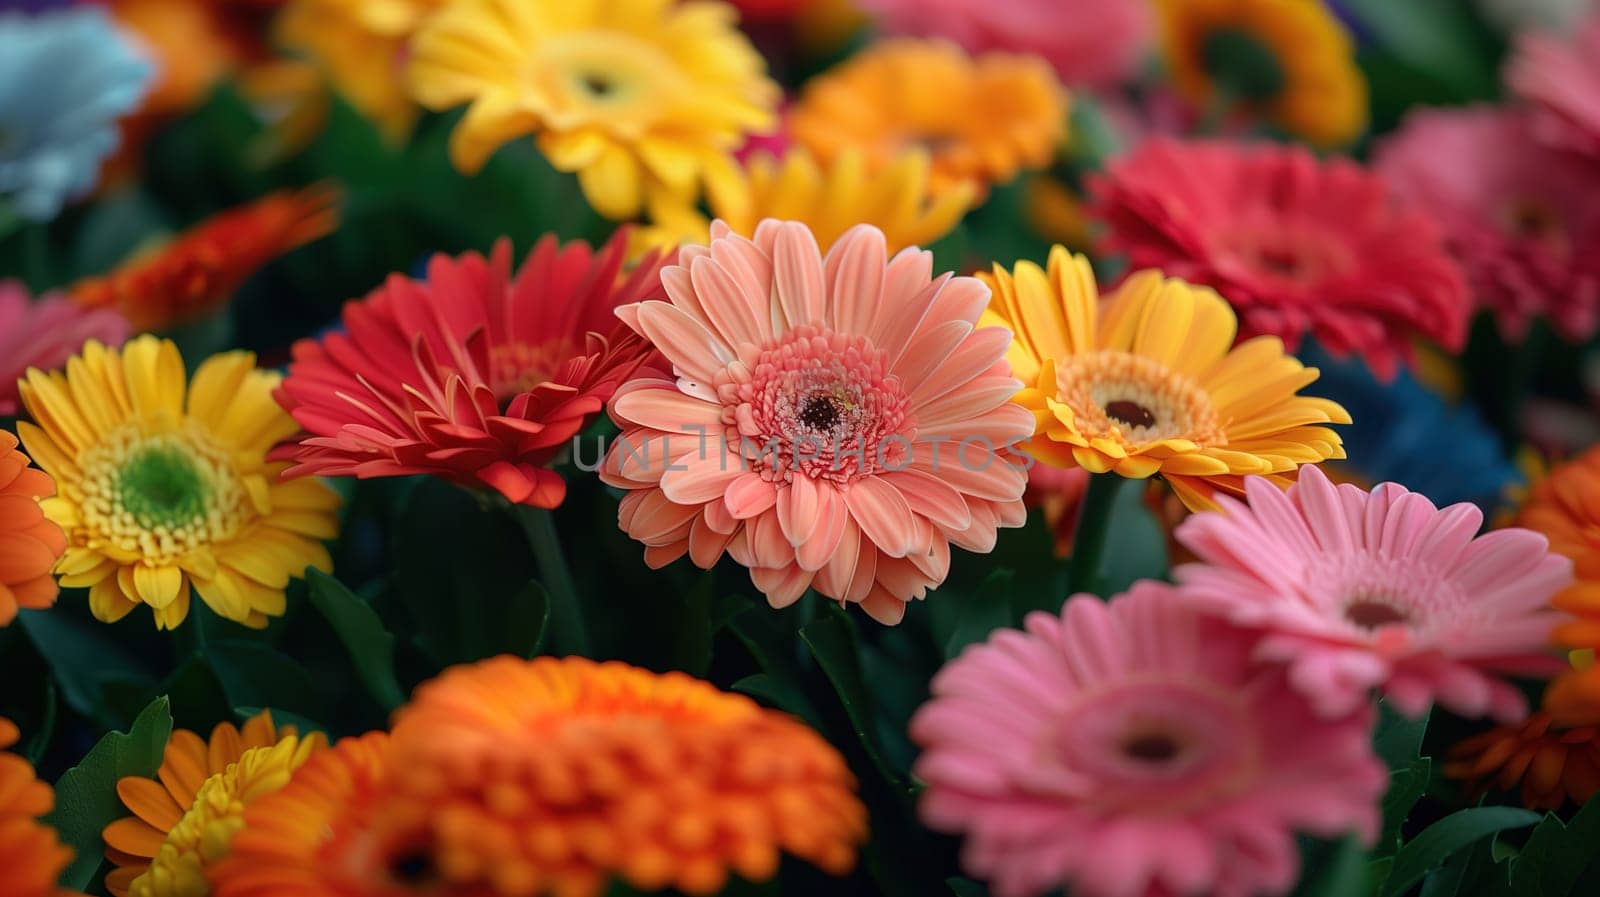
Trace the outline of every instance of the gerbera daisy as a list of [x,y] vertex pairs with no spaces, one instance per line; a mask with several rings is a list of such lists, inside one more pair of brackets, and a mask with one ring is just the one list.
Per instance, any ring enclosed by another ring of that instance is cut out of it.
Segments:
[[409,136],[420,110],[406,88],[404,73],[412,38],[432,13],[446,4],[440,0],[292,0],[274,22],[274,34],[281,46],[304,55],[325,73],[332,86],[360,112],[374,121],[389,139],[399,142]]
[[1519,791],[1523,807],[1556,810],[1568,803],[1581,808],[1600,790],[1600,728],[1593,724],[1573,726],[1560,724],[1549,712],[1537,712],[1520,725],[1502,726],[1459,742],[1450,749],[1443,771],[1447,777],[1463,780],[1471,791],[1480,794],[1490,790]]
[[59,367],[90,338],[113,346],[120,345],[129,333],[129,323],[115,310],[89,310],[75,304],[62,294],[50,292],[32,300],[21,282],[0,279],[0,417],[15,415],[18,409],[17,383],[29,367],[52,369]]
[[619,314],[663,351],[678,377],[640,377],[619,390],[609,412],[623,430],[600,472],[604,482],[630,491],[619,509],[622,529],[646,545],[646,562],[658,568],[686,554],[707,570],[726,552],[751,570],[752,580],[774,607],[787,606],[811,588],[839,602],[857,602],[880,623],[899,623],[908,602],[940,584],[948,573],[950,543],[982,553],[993,549],[997,527],[1023,524],[1024,464],[1010,453],[1033,429],[1028,413],[1007,401],[1018,387],[1003,359],[1011,334],[1003,328],[975,328],[988,291],[972,277],[932,276],[932,254],[911,247],[889,258],[881,231],[864,224],[846,233],[823,258],[807,226],[767,219],[748,240],[716,222],[710,247],[689,246],[661,276],[669,299],[622,307]]
[[[38,820],[54,806],[54,794],[50,785],[36,777],[33,767],[19,755],[0,751],[0,871],[7,897],[82,897],[57,887],[57,879],[73,858],[73,850],[62,843],[56,831]],[[0,718],[0,750],[16,743],[21,733],[9,719]]]
[[1547,317],[1559,333],[1574,342],[1589,338],[1600,324],[1600,254],[1584,248],[1600,245],[1600,204],[1592,201],[1600,192],[1600,168],[1536,143],[1526,114],[1513,110],[1483,106],[1463,109],[1411,112],[1397,133],[1380,143],[1374,157],[1376,167],[1405,199],[1440,223],[1448,246],[1466,274],[1477,304],[1496,313],[1502,332],[1512,341],[1520,338],[1532,318]]
[[118,867],[106,876],[106,888],[117,897],[202,897],[207,893],[206,872],[228,852],[230,841],[244,825],[243,810],[265,795],[281,789],[314,752],[326,747],[326,738],[319,732],[300,737],[293,726],[275,727],[268,711],[248,719],[241,729],[228,722],[215,726],[208,741],[189,730],[175,730],[169,738],[156,777],[123,777],[117,784],[117,796],[133,815],[111,822],[103,832],[107,857]]
[[1366,130],[1368,116],[1367,84],[1356,63],[1354,44],[1346,30],[1321,0],[1157,0],[1164,53],[1177,89],[1192,103],[1216,116],[1241,111],[1264,119],[1294,135],[1323,147],[1350,144]]
[[135,108],[151,82],[152,68],[117,31],[102,10],[82,7],[31,14],[0,12],[0,83],[11,88],[0,92],[0,199],[22,218],[45,221],[56,217],[64,203],[89,191],[98,179],[101,163],[118,145],[117,119]]
[[1285,893],[1295,882],[1300,864],[1295,832],[1335,838],[1353,830],[1369,843],[1379,832],[1378,802],[1389,777],[1368,746],[1371,712],[1365,705],[1338,719],[1320,717],[1292,687],[1282,667],[1250,663],[1254,635],[1198,613],[1169,585],[1145,581],[1107,603],[1089,594],[1069,599],[1059,617],[1036,611],[1025,620],[1025,631],[1003,630],[946,665],[932,681],[932,698],[911,720],[911,736],[924,749],[913,771],[927,786],[920,805],[922,818],[936,830],[966,834],[963,865],[970,873],[989,880],[995,897],[1028,897],[1064,886],[1079,897],[1173,894],[1231,897]]
[[994,50],[1038,55],[1048,61],[1066,84],[1113,89],[1135,74],[1150,48],[1154,22],[1147,2],[1105,2],[1101,0],[861,0],[861,6],[876,17],[878,24],[890,33],[949,38],[973,54]]
[[1174,571],[1187,599],[1239,623],[1267,631],[1256,655],[1288,664],[1290,678],[1324,714],[1340,715],[1366,703],[1370,689],[1381,688],[1394,707],[1411,716],[1424,712],[1431,700],[1465,716],[1491,715],[1499,722],[1519,722],[1528,711],[1521,692],[1495,674],[1549,676],[1562,667],[1550,650],[1552,632],[1565,616],[1549,608],[1550,597],[1571,581],[1571,562],[1550,552],[1546,538],[1523,528],[1502,529],[1474,539],[1484,519],[1480,508],[1464,503],[1439,509],[1423,496],[1388,482],[1368,492],[1349,484],[1335,485],[1318,469],[1308,466],[1287,493],[1258,477],[1245,480],[1249,507],[1228,497],[1221,500],[1222,513],[1195,514],[1178,527],[1176,537],[1202,561]]
[[1455,351],[1464,343],[1471,302],[1461,273],[1445,250],[1438,227],[1424,214],[1400,207],[1387,183],[1349,160],[1320,161],[1305,149],[1272,144],[1184,143],[1157,138],[1112,163],[1093,183],[1096,215],[1110,226],[1102,247],[1127,254],[1135,268],[1158,268],[1168,275],[1216,288],[1238,311],[1244,336],[1266,333],[1281,337],[1292,351],[1304,335],[1313,335],[1333,353],[1361,355],[1382,377],[1392,377],[1400,360],[1410,360],[1412,339],[1422,336]]
[[191,585],[210,608],[224,618],[257,628],[284,612],[286,583],[309,567],[331,570],[331,558],[319,540],[336,536],[338,496],[317,481],[279,483],[284,465],[267,462],[267,450],[296,431],[295,423],[271,399],[279,376],[255,368],[254,355],[240,350],[208,357],[187,384],[183,360],[173,342],[141,335],[119,351],[90,340],[61,373],[30,369],[21,387],[23,404],[35,423],[18,423],[23,443],[39,465],[55,479],[59,494],[41,503],[47,517],[65,530],[69,545],[55,569],[65,587],[88,587],[90,608],[99,620],[114,622],[141,604],[149,605],[157,628],[171,629],[187,618]]
[[866,815],[845,762],[821,737],[794,719],[679,673],[660,675],[615,662],[601,664],[580,657],[524,659],[503,657],[452,670],[418,689],[413,703],[400,711],[387,748],[380,737],[344,743],[307,766],[278,800],[270,798],[250,814],[231,859],[216,871],[218,897],[376,897],[406,886],[449,895],[489,897],[544,893],[583,897],[601,894],[613,876],[644,892],[671,888],[696,896],[716,893],[733,873],[758,884],[776,875],[780,852],[788,852],[837,875],[849,870],[866,835]]
[[[736,173],[723,180],[706,198],[711,217],[724,221],[734,233],[751,237],[760,221],[773,217],[807,224],[824,252],[853,225],[867,223],[883,231],[890,251],[931,244],[954,228],[973,204],[977,190],[969,183],[938,191],[932,190],[930,158],[926,150],[910,149],[869,172],[862,155],[849,150],[824,166],[803,148],[793,148],[780,159],[762,151],[751,155]],[[690,201],[651,203],[650,218],[653,226],[636,231],[636,244],[648,247],[675,247],[684,243],[707,243],[711,221]]]
[[1037,419],[1037,432],[1025,449],[1042,463],[1138,478],[1160,474],[1191,509],[1211,507],[1216,491],[1242,492],[1241,476],[1260,473],[1286,484],[1299,466],[1343,456],[1340,439],[1326,424],[1350,422],[1347,413],[1334,402],[1296,395],[1299,389],[1315,381],[1318,373],[1286,355],[1277,337],[1257,337],[1234,348],[1236,320],[1230,307],[1213,291],[1144,271],[1131,277],[1102,304],[1088,260],[1057,246],[1050,253],[1047,271],[1028,261],[980,275],[995,293],[982,322],[1006,326],[1018,334],[1007,355],[1014,373],[1028,385],[1015,398]]
[[1024,169],[1039,169],[1050,163],[1067,127],[1067,95],[1048,66],[1037,57],[991,53],[972,58],[955,45],[943,41],[896,39],[873,44],[836,68],[812,79],[789,111],[788,123],[794,138],[826,164],[847,152],[861,152],[874,171],[910,149],[923,148],[932,156],[931,189],[937,194],[961,184],[972,184],[981,194],[991,185],[1008,182]]
[[142,250],[109,274],[80,280],[71,287],[72,298],[84,306],[116,308],[139,330],[166,330],[212,313],[228,302],[248,278],[274,259],[332,232],[337,225],[337,191],[323,185],[298,191],[283,191],[217,214],[168,241]]
[[1574,563],[1575,582],[1555,597],[1553,607],[1572,614],[1577,618],[1555,630],[1557,639],[1561,644],[1576,650],[1577,667],[1551,683],[1545,695],[1545,708],[1554,711],[1561,720],[1576,724],[1600,724],[1600,666],[1595,665],[1592,649],[1600,648],[1600,543],[1595,538],[1596,527],[1600,527],[1600,448],[1595,448],[1554,468],[1548,476],[1535,483],[1513,521],[1516,526],[1525,527],[1549,538],[1551,550],[1570,559]]
[[736,28],[733,7],[708,0],[620,0],[574,6],[566,0],[466,0],[447,6],[413,40],[410,80],[415,97],[432,110],[472,104],[452,136],[451,154],[457,168],[475,173],[502,144],[522,135],[535,134],[542,152],[558,170],[576,172],[586,197],[599,213],[615,219],[632,218],[655,194],[694,196],[708,168],[725,164],[746,133],[772,129],[780,90],[765,76],[763,59]]
[[659,260],[647,259],[627,274],[622,269],[627,236],[620,231],[598,252],[578,240],[561,247],[553,235],[545,236],[513,275],[509,239],[498,242],[490,255],[435,256],[423,282],[396,275],[365,299],[344,306],[344,332],[298,342],[278,399],[307,432],[279,454],[296,462],[288,476],[314,474],[366,477],[430,474],[470,487],[489,486],[513,502],[554,509],[565,498],[565,482],[546,466],[598,414],[615,389],[649,358],[649,346],[615,320],[614,309],[660,290]]
[[1576,28],[1576,35],[1568,41],[1558,34],[1532,29],[1518,38],[1506,75],[1507,86],[1533,108],[1532,120],[1539,138],[1552,146],[1569,149],[1600,163],[1600,12],[1596,12]]
[[55,494],[55,485],[49,475],[30,466],[30,459],[18,449],[18,441],[11,433],[0,429],[0,627],[11,624],[20,608],[41,609],[52,606],[59,590],[50,570],[66,548],[66,541],[59,526],[45,518],[37,500]]

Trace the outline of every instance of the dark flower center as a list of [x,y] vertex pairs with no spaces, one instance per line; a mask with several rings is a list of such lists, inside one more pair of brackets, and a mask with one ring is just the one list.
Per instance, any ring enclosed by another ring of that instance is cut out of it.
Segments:
[[1124,741],[1121,746],[1122,752],[1129,758],[1151,765],[1164,765],[1176,759],[1182,751],[1182,746],[1177,739],[1169,734],[1161,732],[1148,732],[1136,735]]
[[1116,400],[1107,403],[1104,407],[1106,414],[1120,423],[1130,427],[1150,427],[1156,423],[1156,418],[1153,412],[1137,402],[1126,400]]
[[399,854],[390,860],[388,870],[392,879],[406,886],[418,887],[428,884],[435,879],[436,873],[431,856],[420,848]]
[[1201,43],[1200,55],[1203,68],[1216,82],[1224,97],[1252,102],[1270,101],[1283,90],[1287,82],[1286,73],[1274,49],[1251,32],[1238,28],[1220,28],[1206,35]]
[[831,430],[838,422],[840,418],[839,410],[832,399],[825,396],[811,396],[806,399],[800,411],[799,418],[800,422],[815,430]]
[[1365,629],[1372,630],[1385,625],[1408,622],[1408,617],[1399,609],[1385,602],[1364,599],[1353,602],[1344,609],[1345,618],[1351,623]]
[[596,98],[604,98],[609,96],[616,90],[616,85],[610,77],[602,74],[588,73],[581,77],[581,83],[586,91]]

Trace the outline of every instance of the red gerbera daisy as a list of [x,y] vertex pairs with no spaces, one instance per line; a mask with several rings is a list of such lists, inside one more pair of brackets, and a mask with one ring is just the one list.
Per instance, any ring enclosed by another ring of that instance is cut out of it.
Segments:
[[490,486],[513,502],[553,509],[564,500],[565,482],[544,466],[598,413],[611,395],[650,355],[649,345],[615,320],[615,306],[645,300],[660,284],[660,260],[647,259],[627,274],[622,273],[627,234],[620,232],[597,252],[581,241],[559,246],[554,236],[545,236],[513,276],[510,241],[500,240],[487,259],[476,253],[433,257],[424,282],[396,274],[365,299],[345,305],[344,332],[296,343],[288,376],[276,395],[307,433],[279,454],[297,463],[285,475],[381,477],[428,473],[466,486]]
[[1385,181],[1343,158],[1321,161],[1302,148],[1157,139],[1116,162],[1093,185],[1095,211],[1110,227],[1103,246],[1130,255],[1133,269],[1158,268],[1173,277],[1214,287],[1240,312],[1240,339],[1260,334],[1279,335],[1292,350],[1309,333],[1335,354],[1360,354],[1381,376],[1392,377],[1399,361],[1411,358],[1410,341],[1420,335],[1455,350],[1464,342],[1469,306],[1465,283],[1429,217],[1399,206]]
[[72,297],[82,305],[118,308],[137,330],[163,330],[206,316],[227,302],[247,279],[277,257],[330,233],[337,226],[337,191],[325,185],[298,191],[282,191],[217,214],[164,244],[138,254],[106,276],[83,279],[71,287]]

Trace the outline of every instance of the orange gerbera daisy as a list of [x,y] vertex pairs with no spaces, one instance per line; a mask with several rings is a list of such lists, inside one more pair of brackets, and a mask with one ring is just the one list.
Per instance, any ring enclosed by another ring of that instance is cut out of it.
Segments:
[[327,745],[321,732],[300,738],[293,726],[275,727],[268,711],[247,720],[241,729],[227,722],[214,727],[209,742],[188,729],[174,731],[168,741],[156,778],[124,777],[117,784],[118,797],[134,815],[114,821],[103,830],[107,858],[118,867],[106,875],[106,888],[117,897],[189,897],[206,894],[204,873],[208,866],[227,854],[231,838],[244,826],[243,808],[261,796],[282,788],[312,753]]
[[1520,726],[1502,726],[1460,742],[1450,750],[1444,772],[1449,777],[1464,780],[1472,791],[1480,794],[1489,790],[1511,791],[1519,788],[1522,805],[1534,809],[1558,809],[1568,801],[1580,807],[1600,791],[1600,729],[1595,725],[1566,725],[1547,710],[1534,714]]
[[163,330],[208,315],[228,301],[245,281],[272,260],[333,231],[339,222],[335,204],[339,193],[324,184],[297,191],[281,191],[217,214],[167,242],[141,251],[108,275],[84,279],[71,286],[72,297],[84,306],[118,308],[137,330]]
[[18,449],[18,439],[8,431],[0,430],[0,626],[10,625],[19,608],[42,609],[54,604],[58,590],[50,569],[66,548],[66,540],[59,527],[45,518],[37,500],[55,494],[54,481],[44,471],[30,467],[30,459]]
[[953,44],[941,41],[898,39],[878,43],[810,82],[789,113],[792,137],[826,164],[847,151],[860,150],[873,166],[885,164],[910,148],[923,147],[932,154],[931,189],[934,195],[961,184],[974,184],[981,193],[988,185],[1008,182],[1024,169],[1040,168],[1049,163],[1065,132],[1067,96],[1049,65],[1037,57],[991,53],[972,58]]
[[231,856],[213,874],[218,897],[377,897],[426,889],[429,894],[487,897],[551,893],[565,897],[597,896],[613,876],[644,892],[669,888],[693,895],[709,895],[724,887],[731,871],[755,883],[774,877],[783,850],[839,875],[849,870],[866,832],[866,810],[852,793],[854,780],[840,755],[813,731],[789,717],[679,673],[660,675],[616,662],[598,663],[580,657],[523,659],[506,656],[451,670],[419,688],[412,704],[400,710],[386,754],[381,735],[343,743],[310,763],[287,789],[254,808]]
[[1575,582],[1552,600],[1554,606],[1575,615],[1576,619],[1556,629],[1555,638],[1561,645],[1577,650],[1575,668],[1550,684],[1544,706],[1566,722],[1589,725],[1600,724],[1600,666],[1593,663],[1593,649],[1600,648],[1600,447],[1595,448],[1557,467],[1530,488],[1528,497],[1512,523],[1541,533],[1549,539],[1551,550],[1573,560]]
[[[73,857],[73,850],[61,843],[55,830],[39,822],[38,818],[51,811],[54,799],[51,787],[36,778],[33,767],[19,755],[0,752],[0,871],[6,897],[82,897],[58,888],[57,879]],[[8,719],[0,718],[0,749],[8,748],[18,740],[20,732]]]

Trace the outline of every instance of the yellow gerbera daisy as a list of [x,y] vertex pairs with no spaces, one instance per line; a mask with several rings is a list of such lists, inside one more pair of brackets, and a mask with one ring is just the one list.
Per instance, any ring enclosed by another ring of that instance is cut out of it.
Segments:
[[54,569],[65,587],[88,587],[91,610],[99,620],[115,622],[142,603],[150,606],[158,628],[174,628],[188,616],[191,585],[214,611],[228,619],[257,628],[284,611],[286,583],[309,567],[331,570],[331,558],[319,540],[336,536],[338,496],[317,480],[278,481],[286,463],[268,463],[267,452],[299,428],[272,398],[280,375],[255,369],[254,354],[235,350],[207,358],[187,385],[183,360],[173,342],[143,335],[117,351],[92,340],[58,372],[30,369],[19,385],[23,404],[34,422],[17,425],[29,453],[57,482],[57,496],[41,501],[46,516],[64,530],[69,544]]
[[1368,116],[1367,84],[1355,61],[1353,43],[1347,31],[1320,0],[1159,0],[1164,51],[1178,90],[1191,101],[1209,110],[1243,109],[1263,117],[1292,134],[1319,145],[1336,146],[1353,142],[1366,128]]
[[[799,221],[810,227],[824,253],[847,229],[864,222],[883,230],[890,253],[912,245],[925,246],[945,235],[958,223],[977,197],[973,184],[963,184],[935,194],[930,185],[930,157],[924,149],[909,150],[888,162],[881,170],[869,172],[861,153],[847,152],[825,166],[804,148],[793,148],[780,160],[767,153],[756,153],[733,177],[722,179],[708,195],[710,215],[727,223],[735,233],[752,237],[757,224],[767,218]],[[670,249],[685,243],[708,243],[710,221],[690,199],[665,199],[650,202],[650,225],[634,231],[635,255],[654,248]]]
[[1025,449],[1042,463],[1138,478],[1161,475],[1190,509],[1213,508],[1216,490],[1242,495],[1242,476],[1263,475],[1285,484],[1301,465],[1344,456],[1340,437],[1325,424],[1351,422],[1346,410],[1332,401],[1296,395],[1320,374],[1287,355],[1277,337],[1260,336],[1233,347],[1238,325],[1234,312],[1217,293],[1148,271],[1133,275],[1101,305],[1089,260],[1057,246],[1050,253],[1047,271],[1028,261],[980,275],[994,292],[981,324],[1007,326],[1016,336],[1007,355],[1016,377],[1026,384],[1014,399],[1036,415],[1036,434]]
[[241,730],[226,722],[215,727],[208,742],[189,730],[175,730],[170,737],[156,778],[124,777],[117,784],[118,797],[133,814],[113,822],[103,831],[107,857],[118,867],[106,876],[106,888],[117,897],[204,897],[209,893],[204,870],[227,854],[232,837],[244,826],[243,809],[261,796],[281,789],[312,754],[328,745],[321,732],[299,738],[293,726],[275,727],[268,711],[247,720]]
[[291,0],[274,21],[275,37],[282,46],[303,53],[321,69],[332,84],[359,112],[373,120],[390,140],[401,140],[410,134],[419,110],[404,86],[403,67],[410,38],[433,11],[444,5],[445,0]]
[[433,17],[414,38],[410,77],[413,94],[428,108],[441,109],[472,103],[452,136],[451,155],[458,169],[476,172],[499,146],[520,135],[535,134],[542,152],[558,170],[577,172],[586,197],[601,214],[620,219],[638,215],[647,197],[661,192],[693,197],[708,167],[724,160],[748,132],[772,129],[780,90],[764,74],[764,61],[734,25],[738,13],[730,5],[710,0],[612,0],[602,3],[565,0],[458,0]]
[[1067,95],[1050,66],[1036,57],[991,53],[972,58],[954,44],[936,40],[897,39],[876,43],[835,69],[812,80],[788,113],[792,136],[826,163],[851,150],[864,153],[870,170],[879,170],[910,148],[925,148],[932,156],[931,186],[935,194],[968,183],[982,192],[989,185],[1007,182],[1023,170],[1048,165],[1066,131]]

